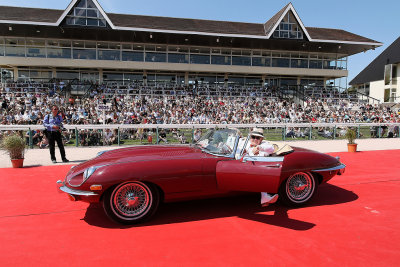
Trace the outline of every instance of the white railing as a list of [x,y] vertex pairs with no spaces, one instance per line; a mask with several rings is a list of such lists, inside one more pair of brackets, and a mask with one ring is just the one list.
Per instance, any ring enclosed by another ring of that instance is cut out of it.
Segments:
[[[285,141],[288,136],[288,130],[295,129],[304,129],[308,133],[303,133],[301,137],[305,140],[313,140],[314,136],[319,134],[312,130],[317,128],[324,129],[330,129],[330,136],[320,135],[325,139],[337,139],[339,131],[343,132],[347,127],[353,127],[357,129],[357,138],[361,138],[361,127],[366,127],[370,129],[371,138],[382,138],[387,129],[387,133],[392,132],[392,137],[399,138],[399,133],[400,123],[281,123],[279,124],[117,124],[77,125],[65,125],[63,126],[75,135],[75,145],[79,147],[79,139],[80,131],[85,130],[97,130],[104,133],[106,129],[117,130],[118,144],[120,146],[120,135],[125,133],[130,130],[149,129],[154,136],[157,144],[159,137],[159,130],[164,129],[184,129],[191,130],[191,135],[189,142],[194,142],[195,129],[226,128],[250,129],[256,127],[267,129],[273,129],[275,135],[281,136],[281,140]],[[0,125],[0,132],[5,131],[28,131],[31,133],[27,136],[29,145],[33,149],[32,134],[32,130],[43,130],[45,126],[39,125]]]
[[[194,129],[227,128],[251,128],[255,127],[262,128],[304,128],[335,127],[339,128],[344,127],[365,127],[400,126],[400,123],[271,123],[269,124],[97,124],[93,125],[91,124],[63,125],[67,129],[141,129]],[[40,125],[0,125],[0,131],[15,130],[26,130],[31,129],[33,130],[44,129],[44,126]]]

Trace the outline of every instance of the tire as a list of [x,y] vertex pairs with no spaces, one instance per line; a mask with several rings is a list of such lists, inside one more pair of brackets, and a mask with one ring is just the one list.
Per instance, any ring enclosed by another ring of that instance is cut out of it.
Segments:
[[137,181],[133,182],[128,182],[120,184],[105,193],[103,200],[103,208],[108,217],[114,221],[124,224],[133,224],[143,222],[149,219],[156,211],[159,205],[160,199],[160,194],[156,187],[140,182]]
[[311,200],[315,193],[317,189],[317,181],[314,176],[310,173],[303,172],[299,172],[292,175],[285,180],[281,185],[279,189],[279,196],[281,201],[288,206],[299,207],[304,205]]

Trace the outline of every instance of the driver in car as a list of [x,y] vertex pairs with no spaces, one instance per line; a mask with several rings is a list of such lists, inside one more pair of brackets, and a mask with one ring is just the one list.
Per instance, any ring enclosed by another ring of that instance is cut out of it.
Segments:
[[[253,128],[251,132],[250,133],[250,137],[249,144],[246,148],[245,153],[250,156],[267,156],[273,153],[274,153],[275,148],[272,144],[267,141],[263,140],[264,136],[263,135],[263,129],[259,128]],[[261,205],[264,207],[268,206],[268,205],[276,202],[278,198],[278,194],[270,194],[265,192],[261,192]]]

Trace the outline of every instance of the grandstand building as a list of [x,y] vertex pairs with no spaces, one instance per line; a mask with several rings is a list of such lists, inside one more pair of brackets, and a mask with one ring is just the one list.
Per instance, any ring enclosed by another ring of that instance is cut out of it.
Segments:
[[398,82],[400,75],[400,37],[399,37],[363,70],[349,83],[359,92],[367,95],[373,98],[375,98],[385,103],[400,103],[400,86]]
[[109,82],[151,84],[223,86],[298,87],[347,87],[347,58],[352,55],[381,46],[380,42],[343,30],[311,27],[305,27],[291,2],[264,23],[250,23],[236,22],[106,13],[97,0],[73,0],[65,10],[0,6],[0,63],[2,83],[19,80],[38,81],[48,81],[52,79],[67,81],[75,79],[100,83]]

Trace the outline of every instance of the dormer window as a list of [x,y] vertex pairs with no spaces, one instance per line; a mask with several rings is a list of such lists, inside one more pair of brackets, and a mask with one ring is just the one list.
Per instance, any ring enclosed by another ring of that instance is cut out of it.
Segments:
[[276,29],[273,34],[273,38],[294,39],[303,39],[303,32],[294,15],[292,12],[287,12],[287,13],[281,21]]
[[66,25],[81,26],[105,27],[107,24],[105,19],[101,13],[92,0],[80,0],[66,17]]

